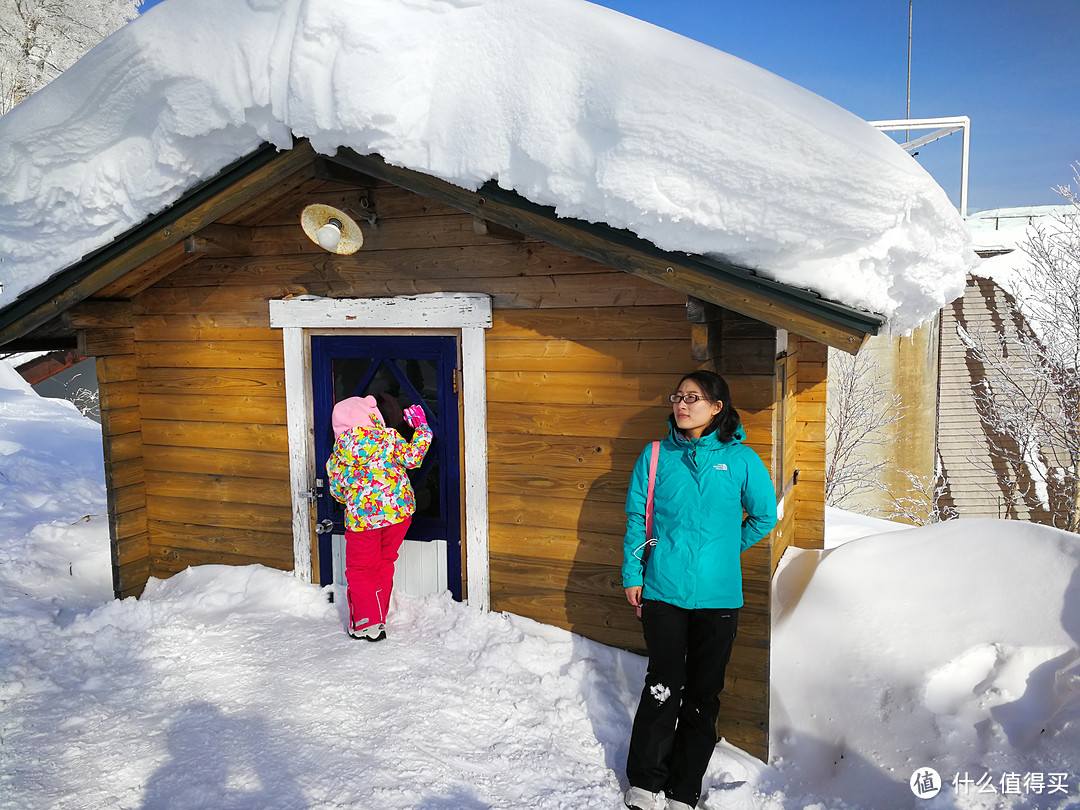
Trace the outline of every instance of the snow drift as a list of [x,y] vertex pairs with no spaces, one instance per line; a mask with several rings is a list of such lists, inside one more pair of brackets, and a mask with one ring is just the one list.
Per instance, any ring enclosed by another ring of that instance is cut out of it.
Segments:
[[[788,791],[836,795],[863,806],[901,807],[912,800],[907,778],[925,765],[936,769],[947,782],[966,773],[973,781],[989,775],[997,790],[980,794],[972,787],[960,807],[994,806],[1001,799],[1053,808],[1055,799],[1078,798],[1080,751],[1080,535],[1018,521],[958,520],[858,539],[824,552],[796,551],[787,554],[776,580],[772,670],[772,742]],[[1059,774],[1067,789],[1057,794],[1003,791],[1002,778],[1007,774]],[[949,784],[941,799],[959,793]]]

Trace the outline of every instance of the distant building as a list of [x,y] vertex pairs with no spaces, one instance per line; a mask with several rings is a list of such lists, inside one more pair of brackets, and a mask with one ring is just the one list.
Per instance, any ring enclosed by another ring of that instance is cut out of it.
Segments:
[[944,504],[955,509],[961,518],[1008,518],[1045,522],[1047,513],[1039,498],[1024,497],[1007,483],[1019,479],[1023,490],[1034,493],[1041,484],[1032,479],[1030,470],[1008,467],[991,453],[991,446],[1009,441],[1008,437],[993,434],[980,418],[972,391],[984,380],[984,370],[969,348],[969,335],[980,330],[996,333],[1003,341],[1007,357],[1009,343],[1015,343],[1018,331],[1031,328],[1010,309],[1009,275],[1030,261],[1022,247],[1035,224],[1074,210],[1071,206],[1039,206],[988,210],[968,217],[977,253],[984,261],[968,278],[964,295],[942,310],[939,358],[939,395],[937,426],[937,447],[946,487]]
[[100,410],[98,406],[98,390],[95,358],[81,356],[77,350],[68,348],[52,351],[0,353],[0,359],[11,364],[40,396],[70,400],[88,417],[100,422]]

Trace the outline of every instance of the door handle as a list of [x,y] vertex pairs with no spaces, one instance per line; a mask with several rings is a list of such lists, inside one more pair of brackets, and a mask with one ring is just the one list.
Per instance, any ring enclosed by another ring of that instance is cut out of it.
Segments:
[[315,527],[315,532],[319,535],[333,531],[334,524],[332,519],[327,518],[319,522]]

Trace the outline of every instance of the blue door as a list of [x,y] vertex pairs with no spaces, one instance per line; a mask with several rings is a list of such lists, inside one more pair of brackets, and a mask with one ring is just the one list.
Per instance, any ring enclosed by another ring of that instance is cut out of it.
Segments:
[[[334,403],[350,396],[388,395],[394,398],[402,409],[418,403],[423,406],[435,437],[421,467],[408,472],[417,498],[417,509],[405,540],[424,543],[445,540],[445,583],[457,601],[462,599],[461,558],[459,431],[456,385],[457,342],[455,337],[312,336],[312,386],[315,434],[316,478],[325,483],[317,491],[317,518],[319,522],[319,584],[326,585],[334,581],[334,538],[344,535],[344,507],[331,496],[326,481],[326,464],[333,447],[331,416]],[[411,438],[411,430],[406,425],[402,430]]]

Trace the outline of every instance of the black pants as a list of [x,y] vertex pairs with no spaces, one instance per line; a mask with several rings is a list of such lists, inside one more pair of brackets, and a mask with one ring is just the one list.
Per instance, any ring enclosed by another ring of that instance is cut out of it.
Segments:
[[664,791],[667,798],[695,806],[701,792],[702,780],[717,741],[715,725],[720,705],[719,695],[723,688],[726,668],[737,631],[739,609],[684,609],[663,602],[647,601],[643,607],[641,620],[649,656],[648,672],[633,725],[627,764],[627,775],[630,785],[654,792]]

